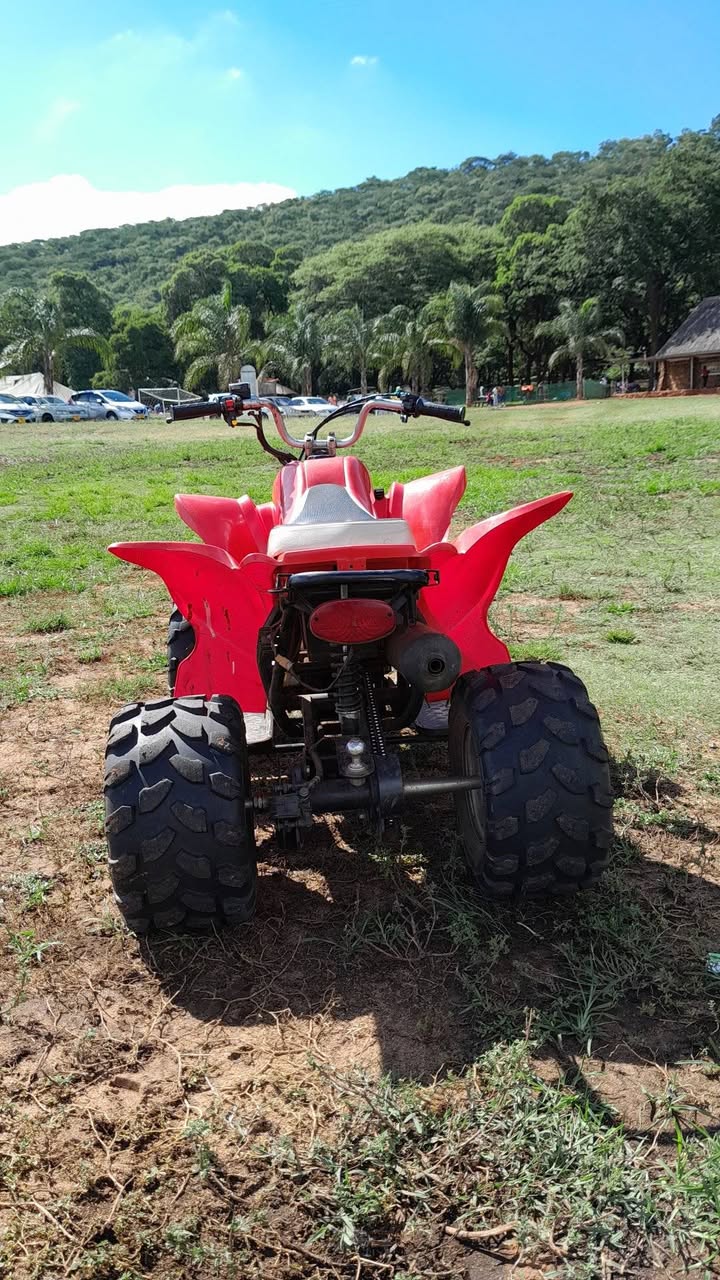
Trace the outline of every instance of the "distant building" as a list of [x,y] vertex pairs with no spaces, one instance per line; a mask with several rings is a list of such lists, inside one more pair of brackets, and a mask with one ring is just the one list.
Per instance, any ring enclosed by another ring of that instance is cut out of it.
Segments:
[[295,396],[299,393],[284,385],[279,379],[273,378],[258,378],[258,391],[261,396],[284,395],[291,396]]
[[720,296],[712,296],[705,299],[697,305],[683,323],[652,358],[656,371],[655,388],[657,392],[720,390]]

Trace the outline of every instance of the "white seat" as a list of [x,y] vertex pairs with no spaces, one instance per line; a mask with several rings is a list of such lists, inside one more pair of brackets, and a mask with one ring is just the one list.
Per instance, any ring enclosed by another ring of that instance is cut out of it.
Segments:
[[406,521],[401,519],[377,519],[372,518],[356,521],[301,523],[275,526],[269,533],[267,551],[270,556],[278,556],[288,552],[358,546],[401,546],[415,549],[412,533]]

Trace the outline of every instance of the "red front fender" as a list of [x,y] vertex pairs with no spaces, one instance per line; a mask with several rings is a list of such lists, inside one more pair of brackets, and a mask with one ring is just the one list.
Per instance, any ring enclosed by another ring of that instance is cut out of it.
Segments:
[[[440,544],[428,550],[432,565],[440,571],[440,584],[424,589],[420,597],[421,610],[429,625],[448,635],[457,643],[462,655],[462,670],[480,669],[494,663],[508,662],[510,656],[506,645],[489,630],[487,613],[502,579],[511,552],[521,538],[562,509],[573,495],[569,490],[518,507],[491,517],[462,532],[453,544]],[[450,551],[453,545],[457,554]]]
[[208,696],[218,693],[232,695],[245,713],[265,713],[267,702],[256,659],[258,633],[272,609],[271,589],[275,562],[265,555],[250,555],[240,565],[223,548],[186,542],[115,543],[108,548],[114,555],[155,572],[164,582],[173,601],[192,625],[196,636],[195,649],[178,667],[175,695],[197,694]]

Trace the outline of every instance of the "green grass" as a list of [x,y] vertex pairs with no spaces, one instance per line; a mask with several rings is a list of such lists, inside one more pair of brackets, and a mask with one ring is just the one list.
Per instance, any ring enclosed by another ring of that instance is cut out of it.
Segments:
[[551,1275],[572,1280],[595,1280],[613,1261],[621,1265],[656,1241],[676,1255],[702,1247],[709,1262],[718,1258],[717,1222],[720,1142],[700,1132],[682,1135],[670,1160],[647,1163],[644,1151],[628,1143],[622,1129],[573,1087],[548,1085],[531,1069],[527,1041],[489,1050],[465,1076],[441,1082],[431,1091],[362,1075],[338,1076],[327,1072],[341,1108],[338,1129],[332,1144],[315,1143],[307,1153],[287,1143],[268,1148],[265,1157],[290,1199],[298,1182],[305,1187],[302,1203],[314,1239],[353,1253],[373,1256],[378,1246],[412,1241],[418,1256],[442,1223],[447,1233],[498,1230],[492,1248],[509,1261],[552,1262]]
[[[20,861],[2,877],[8,987],[2,1010],[12,1015],[33,996],[85,1000],[92,972],[107,1011],[107,965],[128,1003],[118,1030],[88,1022],[62,1067],[47,1063],[36,1078],[42,1112],[13,1096],[7,1116],[18,1127],[0,1172],[17,1194],[24,1234],[0,1249],[9,1274],[55,1275],[158,1276],[389,1275],[404,1279],[484,1270],[471,1240],[461,1256],[455,1233],[513,1225],[476,1246],[563,1280],[606,1280],[688,1260],[700,1275],[717,1274],[720,1155],[711,1109],[720,1053],[718,984],[705,973],[705,955],[718,947],[717,841],[711,807],[719,793],[719,401],[615,403],[473,415],[471,428],[372,420],[358,451],[380,485],[464,462],[469,481],[456,526],[569,486],[573,503],[517,546],[492,613],[514,657],[566,661],[584,678],[600,712],[613,754],[617,836],[608,873],[597,890],[575,901],[490,907],[475,897],[460,861],[449,806],[438,805],[379,843],[348,833],[342,854],[318,828],[291,861],[271,843],[262,846],[264,906],[250,930],[205,939],[157,942],[149,974],[108,906],[101,807],[89,782],[85,802],[42,799],[13,831]],[[173,492],[243,493],[266,499],[276,470],[250,436],[205,423],[174,428],[155,423],[0,430],[0,616],[5,644],[0,707],[14,712],[22,732],[66,704],[28,706],[70,696],[89,715],[162,689],[166,596],[162,583],[106,555],[111,540],[190,537],[173,512]],[[61,1129],[75,1106],[90,1144],[83,1090],[135,1072],[156,1035],[162,1053],[177,1021],[185,1060],[160,1069],[170,1091],[102,1133],[102,1145],[84,1147],[76,1165]],[[227,981],[230,1015],[220,1032],[234,1053],[272,1024],[302,1056],[263,1093],[263,1075],[277,1050],[262,1050],[257,1080],[241,1086],[205,1038],[219,1011],[205,996]],[[331,1067],[336,1042],[354,1062],[356,1028],[340,1021],[376,1014],[379,1037],[407,1047],[413,1081]],[[175,1005],[170,1020],[141,1040],[143,1010],[155,1028],[159,979]],[[393,1040],[386,1019],[406,1004],[416,1012]],[[0,796],[15,806],[23,797],[8,770]],[[428,1065],[414,1070],[414,1043],[429,1050]],[[62,1230],[34,1210],[33,1197],[50,1211]],[[654,1063],[651,1098],[639,1073]],[[54,1155],[41,1133],[59,1131]],[[318,1062],[306,1060],[318,1032]]]
[[[535,531],[514,552],[495,610],[496,623],[517,655],[560,659],[573,665],[588,684],[618,749],[640,749],[659,738],[687,743],[686,758],[697,757],[720,718],[720,683],[712,677],[718,646],[715,608],[720,577],[718,407],[713,398],[693,401],[596,402],[581,406],[510,410],[503,414],[473,413],[471,428],[381,419],[371,421],[358,450],[379,485],[462,462],[468,470],[468,490],[457,514],[457,525],[559,489],[573,488],[574,500],[557,518]],[[101,609],[111,621],[149,617],[163,607],[164,588],[106,554],[110,540],[191,537],[173,512],[174,492],[247,493],[257,500],[267,499],[276,468],[247,433],[208,423],[172,426],[154,421],[141,426],[121,424],[39,425],[23,436],[9,426],[0,429],[0,594],[16,600],[31,617],[76,620],[72,598],[106,586]],[[541,618],[528,635],[528,594],[559,606],[557,627]],[[607,628],[608,613],[633,613],[632,645]],[[60,593],[58,606],[46,612],[42,602],[46,593]],[[88,643],[91,653],[102,641],[94,635]]]

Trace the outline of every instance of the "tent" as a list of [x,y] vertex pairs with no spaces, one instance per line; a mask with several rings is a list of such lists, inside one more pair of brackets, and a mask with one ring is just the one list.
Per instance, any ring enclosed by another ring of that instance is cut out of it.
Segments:
[[[45,395],[44,378],[42,373],[37,372],[32,374],[12,375],[0,379],[0,393],[10,394],[20,398],[24,395],[40,396]],[[53,394],[67,401],[73,393],[73,389],[55,381],[53,385]]]

